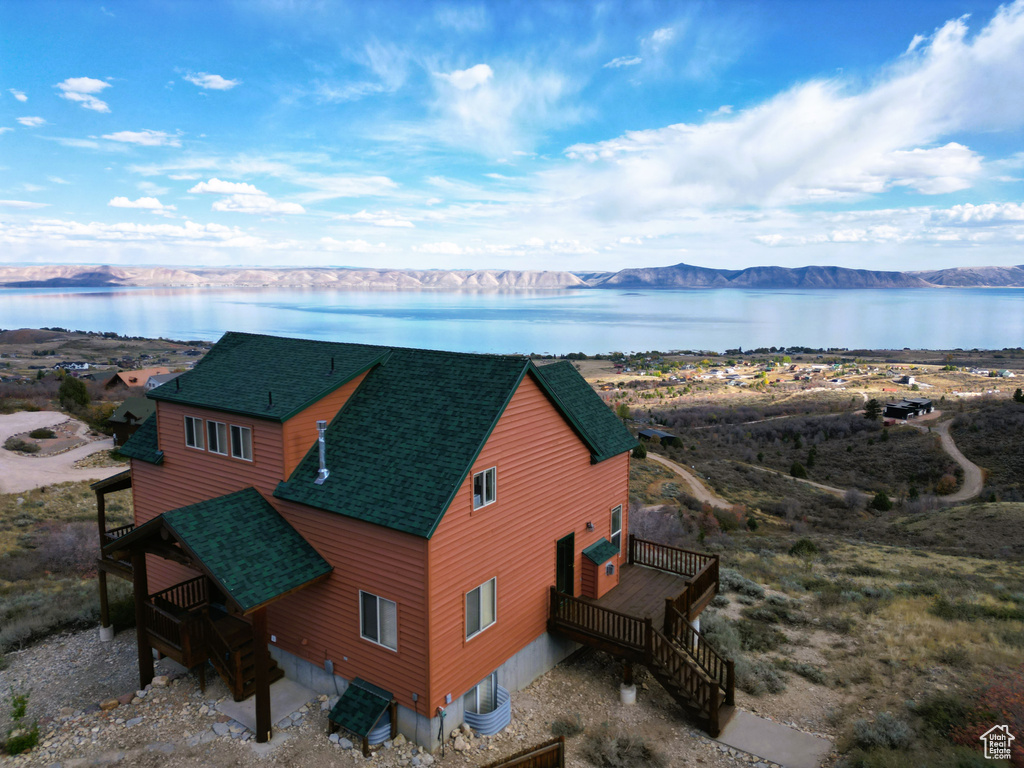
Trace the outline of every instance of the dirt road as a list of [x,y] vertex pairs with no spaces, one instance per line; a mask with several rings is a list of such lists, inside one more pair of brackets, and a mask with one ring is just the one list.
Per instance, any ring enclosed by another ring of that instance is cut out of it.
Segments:
[[[0,493],[15,493],[61,482],[102,479],[122,471],[125,467],[108,467],[81,469],[73,467],[76,462],[96,452],[112,449],[112,439],[105,438],[52,457],[38,457],[23,455],[0,448]],[[0,444],[13,435],[43,427],[51,427],[68,420],[68,415],[59,412],[40,411],[36,412],[21,412],[0,416]],[[81,424],[79,433],[84,435],[88,428],[85,424]]]
[[[984,482],[982,469],[968,460],[957,447],[950,433],[951,421],[948,420],[932,426],[933,430],[939,434],[942,447],[946,452],[963,470],[963,481],[960,489],[953,494],[942,497],[944,501],[955,502],[967,501],[981,494]],[[910,425],[922,431],[927,431],[929,427],[911,423]]]
[[650,451],[646,456],[664,466],[682,478],[687,487],[687,492],[701,502],[717,508],[728,509],[732,507],[732,503],[718,496],[704,485],[690,470],[677,463]]

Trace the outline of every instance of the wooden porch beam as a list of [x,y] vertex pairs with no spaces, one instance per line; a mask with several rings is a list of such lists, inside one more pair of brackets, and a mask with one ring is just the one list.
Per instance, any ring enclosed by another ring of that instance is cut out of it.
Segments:
[[267,627],[267,613],[265,608],[261,608],[252,614],[253,649],[254,657],[255,708],[256,720],[256,739],[258,743],[264,743],[272,737],[271,718],[269,671],[269,657]]
[[140,689],[151,683],[154,676],[154,663],[146,625],[147,621],[145,602],[148,595],[148,581],[146,563],[146,557],[144,553],[135,553],[132,557],[136,626],[140,683]]

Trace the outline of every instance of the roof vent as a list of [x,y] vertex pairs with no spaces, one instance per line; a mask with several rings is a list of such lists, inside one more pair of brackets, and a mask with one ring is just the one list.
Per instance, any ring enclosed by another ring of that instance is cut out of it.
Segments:
[[327,423],[324,419],[316,422],[318,433],[319,460],[320,464],[318,475],[314,483],[320,485],[329,477],[329,471],[326,466],[325,453],[325,434]]

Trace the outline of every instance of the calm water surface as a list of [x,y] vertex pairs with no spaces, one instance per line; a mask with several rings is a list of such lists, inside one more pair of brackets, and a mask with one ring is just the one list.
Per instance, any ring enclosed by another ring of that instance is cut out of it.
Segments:
[[152,337],[216,340],[226,329],[331,340],[480,352],[527,353],[598,352],[685,349],[722,350],[735,347],[788,346],[867,348],[999,348],[1024,345],[1024,290],[1004,289],[837,290],[799,291],[740,290],[469,292],[392,292],[321,289],[165,289],[133,288],[47,289],[0,289],[0,328],[53,326]]

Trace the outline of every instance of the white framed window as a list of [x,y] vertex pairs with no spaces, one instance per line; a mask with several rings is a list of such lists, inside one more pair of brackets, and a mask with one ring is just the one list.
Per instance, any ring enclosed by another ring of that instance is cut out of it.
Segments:
[[478,509],[496,501],[496,467],[493,467],[473,475],[473,508]]
[[199,418],[185,415],[184,418],[185,440],[186,446],[201,450],[204,448],[203,430],[203,420]]
[[397,650],[397,603],[360,590],[360,614],[361,636],[365,639],[393,650]]
[[231,455],[235,458],[252,461],[252,433],[251,428],[232,425],[230,426],[231,444]]
[[224,422],[207,421],[207,436],[208,450],[212,453],[224,455],[228,454],[227,427]]
[[493,672],[482,681],[464,695],[464,712],[475,714],[486,714],[491,712],[497,707],[497,673]]
[[493,578],[466,594],[466,640],[470,639],[496,622],[496,578]]
[[619,505],[611,510],[611,543],[615,545],[621,554],[622,513],[622,505]]

